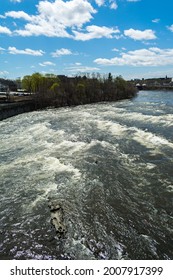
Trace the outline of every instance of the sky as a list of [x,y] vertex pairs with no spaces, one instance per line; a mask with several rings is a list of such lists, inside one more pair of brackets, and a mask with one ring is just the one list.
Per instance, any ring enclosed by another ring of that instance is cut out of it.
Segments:
[[167,0],[63,0],[0,0],[0,78],[14,79],[37,72],[44,74],[48,73],[71,76],[90,73],[99,73],[103,75],[110,72],[115,76],[121,75],[124,79],[148,78],[159,77],[173,77],[173,0]]

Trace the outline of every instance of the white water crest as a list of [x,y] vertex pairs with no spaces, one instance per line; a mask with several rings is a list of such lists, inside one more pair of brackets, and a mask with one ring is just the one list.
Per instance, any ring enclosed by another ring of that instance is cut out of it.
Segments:
[[[172,132],[173,120],[173,92],[139,92],[137,98],[113,103],[102,103],[66,108],[50,109],[22,114],[0,122],[0,213],[0,259],[171,259],[173,255],[172,238],[172,219],[173,179],[172,174],[173,152],[173,136]],[[66,229],[66,233],[60,236],[51,223],[52,212],[50,206],[54,204],[60,205],[62,222]]]

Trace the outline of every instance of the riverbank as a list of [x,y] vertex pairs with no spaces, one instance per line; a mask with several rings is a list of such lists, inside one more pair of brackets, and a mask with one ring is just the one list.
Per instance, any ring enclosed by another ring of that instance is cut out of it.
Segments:
[[67,101],[65,98],[61,104],[55,100],[54,99],[51,103],[51,99],[40,96],[36,98],[26,97],[18,97],[18,99],[14,99],[9,102],[8,101],[0,102],[0,121],[23,113],[29,112],[40,109],[44,109],[50,107],[54,107],[56,108],[70,106],[68,107],[74,106],[90,104],[108,101],[109,102],[114,101],[112,102],[117,102],[117,101],[129,99],[133,98],[136,94],[137,93],[132,93],[134,94],[129,94],[129,96],[125,96],[115,100],[113,99],[111,100],[107,99],[105,100],[104,98],[97,101],[98,100],[92,100],[89,102],[82,103],[80,102],[75,102],[67,103]]
[[8,103],[1,103],[0,106],[0,121],[13,116],[24,113],[33,111],[34,109],[35,111],[35,104],[32,100],[28,101],[24,101]]
[[152,90],[157,91],[173,91],[173,86],[148,86],[144,85],[146,86],[139,85],[138,87],[137,85],[138,90],[144,90],[148,91]]
[[25,101],[22,98],[30,98],[31,103],[25,103],[17,105],[12,105],[2,106],[1,115],[0,119],[2,119],[13,116],[17,114],[34,110],[39,109],[44,109],[48,107],[54,107],[56,108],[68,106],[70,107],[73,106],[97,103],[102,102],[115,102],[120,100],[133,98],[137,92],[137,88],[132,85],[131,83],[126,81],[120,76],[113,78],[110,72],[107,78],[102,80],[94,77],[90,78],[78,76],[74,77],[67,77],[63,75],[59,76],[44,76],[38,73],[35,73],[30,76],[25,77],[23,80],[23,85],[27,93],[31,92],[34,93],[30,96],[17,96],[10,94],[6,95],[6,100],[3,100],[3,103],[13,103],[17,98],[21,98],[20,102]]

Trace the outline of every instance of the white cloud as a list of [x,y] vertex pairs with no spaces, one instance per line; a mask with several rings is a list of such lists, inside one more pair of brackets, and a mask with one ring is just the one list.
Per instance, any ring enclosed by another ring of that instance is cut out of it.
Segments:
[[118,52],[120,51],[116,48],[113,48],[112,51]]
[[68,67],[64,70],[71,74],[82,73],[97,71],[98,71],[101,69],[97,67],[92,67],[79,65],[79,66],[77,65],[75,66]]
[[135,30],[131,28],[129,30],[125,30],[124,33],[124,35],[131,38],[135,40],[152,40],[157,38],[154,31],[150,29],[147,29],[143,31],[139,30]]
[[65,30],[63,26],[57,26],[57,28],[54,27],[54,25],[51,25],[45,21],[37,25],[35,24],[26,24],[25,29],[23,30],[16,30],[15,33],[22,36],[26,37],[27,36],[38,36],[43,35],[49,37],[71,37]]
[[151,21],[154,23],[159,23],[160,21],[160,19],[158,18],[154,19]]
[[5,15],[7,17],[11,17],[17,19],[23,19],[27,21],[31,21],[32,20],[32,16],[30,16],[26,13],[23,11],[9,11],[11,12],[6,12]]
[[0,33],[10,35],[11,33],[10,29],[9,29],[6,27],[0,26]]
[[87,26],[86,29],[87,33],[85,32],[81,32],[73,30],[74,35],[75,35],[74,39],[76,40],[80,40],[85,41],[93,39],[106,37],[107,38],[113,38],[116,36],[114,35],[121,32],[117,29],[119,28],[109,28],[104,26],[100,26],[92,25],[91,26]]
[[56,64],[52,62],[48,61],[44,61],[46,62],[40,63],[38,64],[43,67],[50,66],[55,66]]
[[71,55],[72,54],[71,50],[63,48],[57,50],[56,51],[51,53],[52,55],[52,57],[58,57],[66,55]]
[[[119,37],[114,35],[120,31],[116,28],[112,27],[113,28],[102,26],[90,25],[83,29],[84,24],[90,22],[93,17],[93,15],[97,12],[88,0],[68,0],[70,1],[55,0],[52,2],[40,0],[37,6],[37,13],[34,15],[30,15],[23,11],[10,11],[5,13],[5,17],[10,17],[16,19],[21,19],[26,21],[25,25],[19,29],[14,30],[13,33],[24,37],[29,36],[39,36],[41,35],[49,37],[56,37],[71,38],[76,40],[80,40],[84,41],[96,38],[100,38],[104,37],[109,38],[117,38]],[[104,5],[108,6],[112,9],[117,9],[117,4],[115,0],[95,0],[98,6]]]
[[38,9],[39,15],[41,19],[45,19],[50,21],[51,22],[62,24],[67,27],[76,26],[80,27],[85,23],[91,20],[92,16],[92,13],[96,13],[96,12],[89,2],[84,0],[73,0],[65,2],[61,0],[55,0],[55,2],[41,1],[39,2]]
[[134,66],[158,66],[173,65],[173,49],[161,49],[154,47],[147,49],[142,49],[131,51],[121,53],[120,57],[115,57],[110,59],[102,58],[97,58],[94,62],[100,65],[121,66],[125,65]]
[[101,6],[105,6],[110,8],[111,9],[115,9],[115,11],[118,7],[116,0],[95,0],[96,4],[100,7]]
[[110,8],[116,10],[118,7],[117,2],[115,0],[111,0],[109,1],[110,3]]
[[99,6],[100,6],[104,5],[105,1],[106,0],[95,0],[96,4]]
[[43,35],[51,37],[71,37],[71,35],[67,32],[66,28],[81,28],[85,24],[90,21],[93,17],[92,15],[97,12],[88,1],[84,0],[68,0],[70,1],[55,0],[54,2],[44,1],[40,1],[37,6],[37,15],[29,15],[22,11],[17,11],[19,12],[12,11],[5,14],[7,16],[24,19],[29,22],[21,29],[15,30],[15,33],[22,36],[36,36]]
[[115,10],[119,7],[118,6],[115,2],[113,3],[111,3],[110,8]]
[[19,3],[23,1],[24,0],[10,0],[10,2]]
[[127,2],[140,2],[142,0],[127,0]]
[[14,47],[9,47],[8,50],[10,54],[15,54],[13,55],[20,54],[28,55],[37,56],[42,56],[45,52],[41,50],[34,50],[27,48],[25,50],[21,50],[17,49]]
[[167,27],[172,33],[173,31],[173,23],[172,25]]

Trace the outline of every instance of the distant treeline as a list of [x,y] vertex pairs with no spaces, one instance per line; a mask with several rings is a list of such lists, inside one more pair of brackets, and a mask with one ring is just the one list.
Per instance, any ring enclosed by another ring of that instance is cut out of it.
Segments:
[[53,106],[58,107],[75,105],[86,104],[104,101],[115,101],[123,99],[132,98],[136,94],[137,90],[131,83],[126,81],[120,76],[113,78],[110,72],[108,77],[103,79],[93,78],[88,78],[85,76],[68,77],[63,75],[56,76],[51,74],[43,75],[39,73],[35,73],[31,75],[24,76],[22,80],[22,87],[28,92],[32,93],[34,97],[37,107],[43,108],[49,106]]

